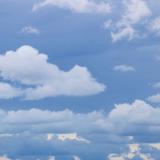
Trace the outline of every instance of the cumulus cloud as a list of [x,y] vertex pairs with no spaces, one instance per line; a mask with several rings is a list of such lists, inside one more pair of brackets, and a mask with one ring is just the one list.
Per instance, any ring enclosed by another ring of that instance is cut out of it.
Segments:
[[0,99],[8,99],[20,96],[24,93],[21,91],[22,90],[11,86],[10,84],[6,83],[4,83],[0,82]]
[[[48,56],[29,46],[23,46],[14,51],[9,51],[5,54],[0,56],[0,75],[3,79],[11,82],[15,82],[20,85],[18,86],[25,85],[22,90],[22,95],[27,99],[33,100],[36,99],[40,99],[48,97],[59,96],[65,95],[66,96],[78,96],[93,95],[105,91],[105,85],[97,82],[95,78],[93,78],[91,74],[86,67],[82,67],[77,65],[70,70],[66,71],[61,70],[55,65],[48,62]],[[14,87],[5,84],[5,90],[16,90],[13,94],[11,91],[12,96],[9,97],[16,97],[19,92]]]
[[58,7],[58,8],[70,10],[78,13],[107,13],[111,12],[111,7],[108,3],[102,2],[104,1],[98,2],[96,3],[95,1],[91,0],[43,0],[38,3],[36,3],[33,7],[33,11],[35,11],[39,10],[39,9],[47,6],[51,6]]
[[39,30],[36,28],[32,26],[27,26],[21,29],[21,33],[31,34],[38,35],[39,35]]
[[[119,146],[129,144],[127,152],[110,154],[108,157],[109,160],[119,160],[120,158],[126,160],[133,159],[137,156],[142,159],[146,160],[150,160],[151,156],[142,150],[141,143],[152,149],[159,151],[159,147],[160,137],[159,139],[160,130],[159,123],[160,125],[160,120],[159,116],[160,112],[160,108],[151,105],[141,100],[137,100],[131,104],[127,103],[121,104],[116,105],[108,114],[103,111],[97,111],[86,113],[76,113],[69,110],[59,111],[53,111],[36,109],[12,111],[0,110],[0,147],[3,146],[4,148],[4,143],[2,140],[16,143],[19,147],[16,148],[16,153],[26,152],[32,154],[36,152],[32,150],[21,149],[25,146],[35,146],[37,154],[41,153],[56,156],[57,152],[68,154],[72,156],[75,155],[79,155],[81,156],[82,152],[89,154],[87,149],[89,146],[94,154],[100,146],[104,146],[103,151],[99,152],[99,154],[106,153],[106,145],[109,144],[109,150],[111,144],[115,144]],[[0,151],[1,156],[7,152]],[[4,150],[8,149],[7,143]],[[47,147],[47,151],[43,149]],[[14,149],[11,153],[15,153]],[[56,151],[53,150],[56,148]]]
[[114,68],[114,71],[126,72],[130,72],[135,71],[135,68],[133,66],[125,65],[116,65],[118,66],[114,66],[113,70]]

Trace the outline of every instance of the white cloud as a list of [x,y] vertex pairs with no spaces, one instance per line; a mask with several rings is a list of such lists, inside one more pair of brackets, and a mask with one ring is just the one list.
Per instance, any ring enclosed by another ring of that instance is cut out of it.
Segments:
[[123,156],[116,154],[111,154],[108,156],[108,160],[125,160],[123,157]]
[[154,103],[160,103],[160,94],[156,94],[154,95],[153,95],[147,98],[148,101]]
[[118,65],[113,68],[115,71],[126,72],[130,72],[135,71],[135,68],[133,66],[125,65]]
[[0,99],[8,99],[18,97],[22,95],[23,93],[20,89],[13,87],[9,84],[8,83],[4,83],[0,82]]
[[137,30],[137,26],[141,24],[145,25],[146,18],[148,20],[148,19],[152,14],[152,13],[146,1],[142,0],[123,0],[122,3],[123,3],[122,12],[120,8],[120,11],[119,16],[120,14],[119,20],[113,20],[112,23],[113,24],[107,25],[107,29],[110,28],[111,32],[112,41],[115,42],[125,39],[130,40],[137,38],[143,38],[144,36],[143,34],[139,34],[139,33]]
[[[137,100],[131,104],[126,104],[128,103],[116,105],[114,109],[108,114],[101,112],[96,111],[88,113],[75,113],[69,110],[59,111],[52,111],[36,109],[24,110],[12,111],[8,111],[0,110],[0,126],[1,126],[0,130],[1,134],[7,134],[28,132],[35,133],[43,133],[48,136],[44,138],[48,141],[56,139],[63,141],[76,141],[84,143],[89,143],[90,139],[87,138],[83,135],[87,135],[95,133],[105,133],[107,137],[108,134],[120,135],[126,134],[130,137],[138,136],[137,132],[142,134],[145,133],[146,137],[149,136],[152,140],[152,134],[156,135],[160,135],[160,128],[158,124],[160,124],[160,119],[159,117],[160,113],[160,109],[152,106],[143,101]],[[28,128],[28,125],[32,125],[32,128]],[[130,139],[129,137],[130,142],[134,140],[134,138]],[[51,132],[53,134],[47,134]],[[65,134],[69,132],[71,134]]]
[[128,147],[128,152],[126,152],[119,154],[110,154],[108,157],[109,160],[134,160],[136,157],[136,159],[139,158],[143,160],[154,160],[149,153],[142,153],[141,149],[142,149],[140,145],[141,144],[129,144]]
[[[112,110],[109,114],[107,119],[110,124],[111,128],[112,128],[113,132],[123,134],[129,134],[129,135],[134,137],[135,135],[139,135],[136,133],[145,133],[145,135],[157,134],[160,132],[160,128],[158,124],[160,123],[160,119],[159,116],[160,112],[160,108],[156,108],[145,102],[140,100],[136,100],[134,103],[130,104],[124,103],[125,104],[116,105],[115,109]],[[103,125],[103,127],[105,127],[104,125],[105,124],[101,123],[98,125]]]
[[124,0],[124,4],[126,8],[125,13],[122,17],[122,19],[120,23],[122,24],[120,25],[125,25],[125,26],[129,24],[135,24],[139,22],[144,18],[151,16],[152,12],[151,14],[151,11],[148,6],[145,0]]
[[6,156],[0,156],[0,160],[12,160],[10,159]]
[[89,144],[90,142],[90,141],[77,135],[77,133],[69,133],[57,134],[53,134],[49,133],[48,135],[47,133],[47,141],[51,141],[56,139],[60,141],[77,141],[77,142]]
[[111,12],[111,5],[110,7],[109,3],[101,2],[97,3],[91,0],[44,0],[38,3],[33,6],[33,11],[35,11],[39,10],[39,9],[47,6],[51,6],[58,7],[58,8],[70,10],[78,13],[107,13]]
[[90,141],[81,137],[78,136],[77,133],[73,133],[69,134],[59,134],[58,137],[59,140],[64,141],[68,140],[71,141],[78,141],[84,143],[90,143]]
[[154,32],[158,33],[159,36],[160,32],[160,17],[155,18],[151,23],[150,25],[150,29],[153,33]]
[[75,160],[81,160],[80,157],[74,155],[73,158]]
[[[93,78],[91,74],[86,67],[82,67],[77,65],[70,70],[66,71],[61,70],[55,65],[48,62],[48,55],[40,53],[35,49],[30,46],[23,46],[14,51],[9,51],[5,54],[0,56],[0,76],[5,80],[12,82],[16,82],[20,85],[26,85],[26,89],[23,89],[23,94],[26,99],[34,100],[35,99],[40,99],[48,97],[59,96],[63,95],[68,96],[78,96],[93,95],[105,91],[105,85],[99,83]],[[7,89],[13,90],[11,86]],[[17,96],[17,93],[12,96]]]
[[32,34],[39,35],[39,30],[36,28],[32,26],[27,26],[23,28],[22,27],[21,33]]
[[131,26],[127,26],[122,28],[117,32],[111,32],[112,41],[115,42],[116,42],[125,38],[128,38],[126,39],[131,40],[137,36],[136,33],[136,32]]
[[48,160],[56,160],[55,156],[50,156]]

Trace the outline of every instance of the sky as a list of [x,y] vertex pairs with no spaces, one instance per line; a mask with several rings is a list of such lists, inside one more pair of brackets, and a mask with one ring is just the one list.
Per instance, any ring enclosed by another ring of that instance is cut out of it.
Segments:
[[29,0],[25,1],[17,0],[0,0],[0,94],[0,160],[158,160],[160,155],[160,75],[158,74],[160,66],[160,48],[159,44],[160,36],[160,16],[159,11],[160,1],[156,0],[41,0]]

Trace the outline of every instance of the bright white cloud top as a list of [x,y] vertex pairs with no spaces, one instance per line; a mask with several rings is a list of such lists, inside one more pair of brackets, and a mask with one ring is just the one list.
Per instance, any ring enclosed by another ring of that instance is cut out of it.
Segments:
[[[48,62],[48,56],[45,54],[39,53],[39,51],[30,46],[23,46],[14,51],[9,51],[5,54],[0,56],[0,75],[4,81],[8,81],[11,83],[9,84],[1,82],[0,87],[1,93],[3,93],[0,98],[10,98],[18,96],[22,96],[26,99],[34,100],[35,99],[40,99],[48,97],[59,96],[81,96],[92,95],[97,94],[104,91],[106,87],[102,84],[97,82],[92,76],[86,67],[82,67],[77,65],[69,71],[64,71],[60,70],[57,66]],[[11,84],[15,82],[18,83],[20,87],[13,87]],[[26,87],[22,87],[23,84]]]

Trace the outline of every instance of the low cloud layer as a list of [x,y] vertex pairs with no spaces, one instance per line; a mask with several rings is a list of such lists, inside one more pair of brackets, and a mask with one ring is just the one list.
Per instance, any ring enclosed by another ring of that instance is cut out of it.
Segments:
[[[115,106],[115,108],[108,113],[95,111],[88,113],[75,113],[69,110],[59,111],[53,111],[36,109],[24,110],[12,111],[8,111],[0,110],[0,123],[1,127],[0,129],[0,133],[4,134],[21,133],[25,132],[38,133],[44,134],[51,133],[77,133],[81,135],[89,135],[95,133],[105,133],[109,135],[112,134],[119,136],[123,136],[136,141],[152,141],[152,142],[156,141],[160,141],[158,137],[160,130],[159,126],[160,122],[159,113],[160,115],[160,109],[152,106],[143,101],[137,100],[131,104],[120,104]],[[141,135],[145,134],[146,138],[142,138]],[[75,138],[77,136],[72,134],[71,137],[73,136]],[[148,140],[147,137],[151,137]],[[64,138],[66,135],[64,134]]]
[[[0,146],[5,149],[0,151],[0,155],[15,155],[12,153],[19,154],[35,154],[50,155],[54,155],[58,156],[59,153],[73,157],[73,155],[77,155],[83,158],[89,159],[86,155],[87,148],[90,147],[89,156],[95,154],[95,160],[97,156],[101,156],[101,159],[108,155],[108,160],[118,160],[115,158],[120,158],[124,160],[129,160],[126,158],[135,159],[137,156],[145,160],[151,160],[151,154],[147,154],[140,146],[142,144],[150,149],[158,151],[160,150],[160,146],[158,142],[160,142],[159,133],[160,135],[160,120],[159,116],[160,112],[160,108],[155,107],[141,100],[137,100],[131,104],[126,103],[117,105],[108,114],[102,111],[98,111],[87,113],[76,113],[69,110],[59,111],[53,111],[36,109],[24,110],[10,111],[0,110]],[[33,146],[37,149],[31,150],[25,150],[24,145],[29,147]],[[124,150],[129,143],[129,153]],[[97,149],[101,146],[103,146],[103,150],[97,152]],[[18,146],[14,149],[11,143],[12,143]],[[119,153],[123,148],[124,153]]]

